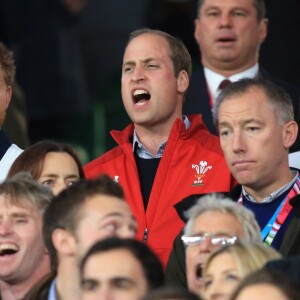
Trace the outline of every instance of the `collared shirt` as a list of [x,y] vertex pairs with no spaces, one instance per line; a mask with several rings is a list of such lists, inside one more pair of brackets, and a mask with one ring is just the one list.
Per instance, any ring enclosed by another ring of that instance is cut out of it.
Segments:
[[[270,194],[269,196],[265,197],[261,203],[269,203],[271,202],[278,197],[291,188],[295,183],[298,177],[298,172],[296,171],[292,171],[292,172],[294,176],[292,180],[288,183],[282,187]],[[242,194],[250,201],[256,203],[257,201],[250,195],[246,192],[243,186],[242,187]]]
[[[146,159],[161,158],[165,148],[167,142],[163,142],[160,146],[155,156],[154,156],[143,146],[141,142],[140,142],[135,130],[134,129],[133,142],[132,152],[136,151],[136,154],[141,158]],[[183,119],[183,120],[186,130],[187,130],[190,128],[191,124],[188,118],[184,114]]]
[[56,280],[58,279],[54,278],[50,286],[48,297],[48,300],[57,300],[56,293]]
[[254,66],[246,70],[239,73],[233,75],[227,78],[222,75],[211,70],[207,68],[204,68],[204,71],[210,94],[212,98],[213,103],[213,105],[215,101],[220,92],[219,88],[220,84],[224,79],[228,79],[232,82],[235,82],[243,78],[252,78],[256,77],[259,71],[258,63],[254,65]]
[[11,167],[11,166],[17,157],[21,154],[23,150],[21,149],[16,145],[11,143],[8,138],[2,130],[0,128],[0,182],[1,182],[6,179],[6,177]]

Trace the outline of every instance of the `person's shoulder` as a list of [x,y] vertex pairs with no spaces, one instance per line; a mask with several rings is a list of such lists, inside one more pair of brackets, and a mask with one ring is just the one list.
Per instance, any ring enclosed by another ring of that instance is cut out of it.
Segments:
[[297,98],[298,98],[299,101],[300,90],[298,87],[290,83],[276,77],[269,73],[265,70],[262,68],[260,68],[260,74],[261,74],[263,78],[265,78],[269,80],[275,84],[283,88],[292,98],[292,99]]
[[95,176],[93,175],[98,175],[99,172],[103,165],[107,164],[124,154],[122,148],[119,146],[117,146],[112,149],[108,151],[91,161],[84,165],[83,168],[85,173],[88,178]]
[[48,298],[49,291],[51,284],[53,280],[56,276],[56,274],[55,272],[51,272],[45,276],[33,286],[24,299],[25,300],[47,300]]
[[204,81],[202,82],[206,82],[205,78],[204,71],[203,67],[202,67],[192,72],[191,79],[191,84],[197,83],[199,86],[199,82]]
[[191,123],[190,131],[188,134],[189,138],[194,140],[205,149],[209,149],[214,151],[217,152],[223,156],[223,153],[220,144],[220,138],[217,136],[211,133],[206,126],[206,124],[204,124],[203,119],[201,114],[195,114],[193,115],[188,115],[188,117]]

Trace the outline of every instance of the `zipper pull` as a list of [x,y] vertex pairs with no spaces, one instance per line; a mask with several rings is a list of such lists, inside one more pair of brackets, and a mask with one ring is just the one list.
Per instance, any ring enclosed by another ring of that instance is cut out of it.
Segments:
[[148,236],[148,228],[145,228],[144,232],[143,241],[146,242],[147,242]]

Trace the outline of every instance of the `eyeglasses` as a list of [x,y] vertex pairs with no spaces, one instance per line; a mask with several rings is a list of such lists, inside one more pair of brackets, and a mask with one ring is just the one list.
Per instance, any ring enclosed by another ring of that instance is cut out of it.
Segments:
[[193,245],[201,244],[205,240],[210,237],[210,241],[212,245],[216,246],[220,246],[231,245],[235,244],[238,239],[236,236],[232,236],[223,234],[217,234],[203,233],[203,234],[196,236],[182,236],[181,238],[183,242],[186,246]]

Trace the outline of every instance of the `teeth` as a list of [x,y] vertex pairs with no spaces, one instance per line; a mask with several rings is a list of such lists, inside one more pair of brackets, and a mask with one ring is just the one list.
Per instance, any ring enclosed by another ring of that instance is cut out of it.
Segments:
[[4,243],[0,244],[0,254],[4,253],[8,251],[12,251],[14,252],[18,251],[18,249],[17,245],[16,245],[12,243]]
[[139,90],[135,90],[133,94],[134,96],[144,94],[148,94],[148,92],[144,90],[140,89]]
[[145,103],[145,101],[149,100],[151,97],[151,96],[146,90],[140,89],[138,89],[133,92],[134,103],[137,104],[141,105]]

